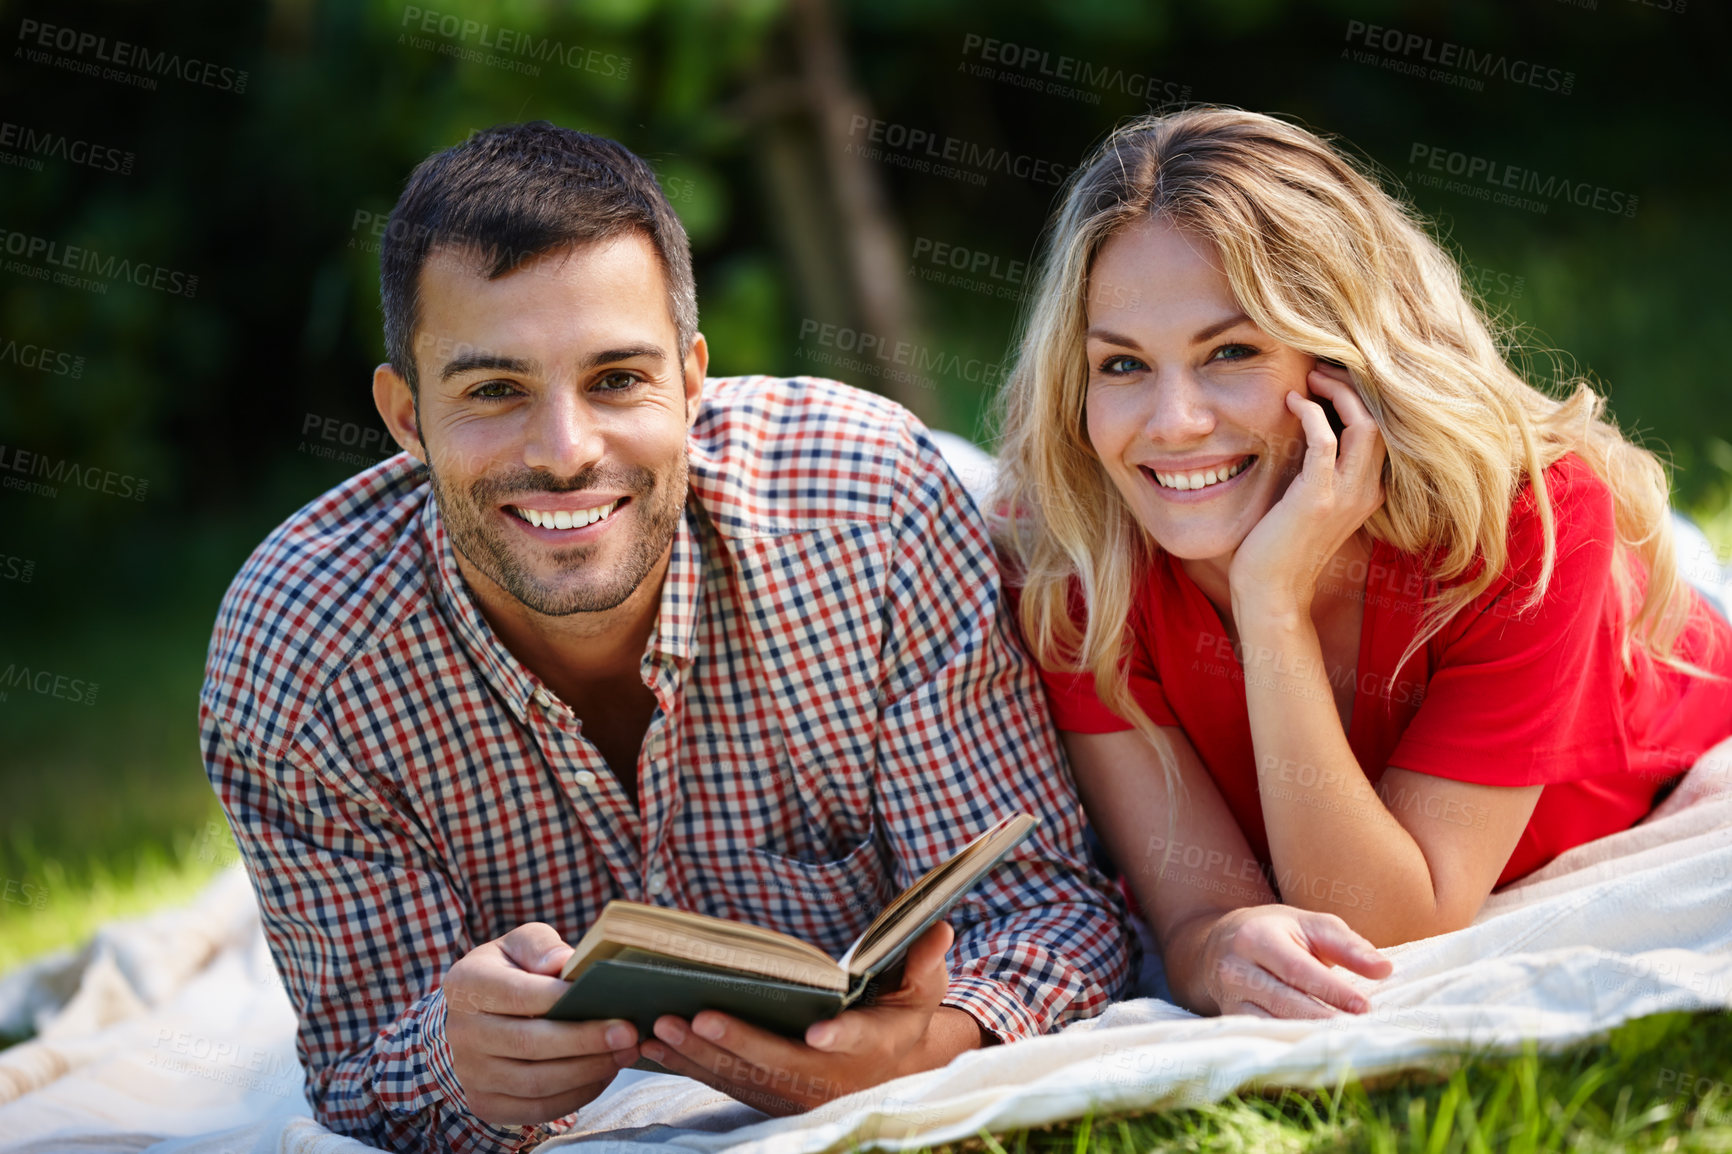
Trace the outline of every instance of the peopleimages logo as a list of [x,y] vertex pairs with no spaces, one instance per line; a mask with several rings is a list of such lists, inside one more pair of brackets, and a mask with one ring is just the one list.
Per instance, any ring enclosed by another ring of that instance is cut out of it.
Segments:
[[[89,32],[30,19],[22,19],[17,39],[30,46],[18,49],[25,59],[154,90],[156,77],[172,77],[182,81],[240,95],[245,93],[249,72],[164,50],[157,50]],[[53,57],[51,51],[70,55]]]
[[[1406,66],[1392,69],[1436,79],[1465,78],[1496,79],[1568,96],[1573,90],[1575,76],[1573,72],[1493,52],[1484,52],[1449,41],[1349,19],[1344,40],[1384,54],[1386,67],[1396,59]],[[1368,63],[1372,60],[1350,57],[1361,63]],[[1343,48],[1343,56],[1349,55],[1349,49]]]
[[[16,268],[8,266],[8,271],[63,283],[71,283],[72,274],[83,274],[111,281],[126,281],[138,286],[190,298],[196,294],[199,277],[164,267],[109,254],[105,256],[92,248],[64,244],[55,240],[0,228],[0,253],[21,259]],[[106,293],[106,284],[81,279],[74,286]],[[41,267],[28,263],[42,261]]]
[[[56,459],[40,453],[0,443],[0,487],[55,497],[59,491],[52,485],[67,484],[125,499],[144,501],[148,492],[149,480],[94,466],[84,466],[66,459]],[[39,482],[20,478],[41,478]]]
[[[1585,181],[1554,175],[1421,142],[1411,144],[1408,163],[1418,168],[1409,170],[1405,181],[1543,213],[1558,201],[1626,217],[1634,217],[1640,197]],[[1434,173],[1457,179],[1446,180]]]
[[17,150],[0,152],[0,161],[36,170],[42,167],[38,157],[47,157],[102,172],[130,174],[136,157],[131,152],[46,130],[41,130],[4,120],[0,125],[0,150]]
[[[1102,92],[1111,92],[1145,100],[1155,106],[1188,100],[1192,88],[1146,74],[1054,53],[1036,45],[1022,45],[969,32],[964,36],[962,69],[971,75],[1081,102],[1100,104]],[[970,63],[971,56],[980,60],[979,64]]]
[[85,368],[85,357],[79,355],[9,338],[0,338],[0,365],[9,364],[54,375],[80,379]]
[[[630,75],[632,61],[630,57],[509,28],[412,5],[405,6],[399,26],[405,30],[398,41],[414,47],[433,50],[473,62],[501,66],[531,75],[539,75],[539,67],[530,61],[558,63],[571,70],[590,72],[603,77],[624,79]],[[436,48],[431,42],[407,39],[414,32],[443,38],[448,44]],[[474,48],[463,47],[473,42]]]
[[1069,169],[1068,165],[910,126],[856,114],[851,117],[849,131],[850,141],[845,149],[871,161],[882,159],[899,167],[946,176],[966,178],[968,183],[984,185],[989,174],[999,173],[1054,186],[1062,183]]

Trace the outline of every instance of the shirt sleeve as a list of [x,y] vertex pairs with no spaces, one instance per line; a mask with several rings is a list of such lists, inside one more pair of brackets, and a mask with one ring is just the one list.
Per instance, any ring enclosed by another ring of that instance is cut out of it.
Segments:
[[1037,831],[955,906],[949,918],[958,935],[949,957],[950,985],[945,1004],[962,1008],[1004,1042],[1040,1033],[1101,1012],[1124,984],[1132,961],[1120,897],[1088,861],[1080,802],[1045,709],[1034,666],[1018,643],[1001,603],[994,559],[976,508],[923,435],[903,482],[885,608],[886,658],[879,735],[879,796],[896,863],[897,885],[903,888],[995,822],[1018,811],[1038,817]]
[[[327,1129],[403,1154],[519,1151],[546,1137],[545,1127],[497,1127],[478,1120],[466,1108],[445,1037],[446,1003],[439,985],[444,970],[472,947],[460,914],[466,905],[444,873],[433,865],[398,813],[361,789],[355,775],[326,756],[324,765],[298,764],[296,758],[261,757],[227,735],[206,703],[201,705],[201,739],[207,772],[228,816],[257,895],[263,928],[298,1019],[297,1050],[313,1115]],[[328,733],[320,748],[337,748]]]
[[1503,573],[1484,593],[1461,609],[1432,643],[1437,656],[1418,711],[1389,760],[1391,765],[1458,781],[1507,786],[1545,785],[1606,771],[1606,749],[1624,749],[1619,693],[1622,685],[1612,573],[1614,531],[1611,492],[1581,465],[1548,471],[1555,516],[1556,558],[1552,579],[1540,604],[1525,608],[1541,567],[1543,538],[1529,490],[1523,490],[1511,518],[1509,560]]

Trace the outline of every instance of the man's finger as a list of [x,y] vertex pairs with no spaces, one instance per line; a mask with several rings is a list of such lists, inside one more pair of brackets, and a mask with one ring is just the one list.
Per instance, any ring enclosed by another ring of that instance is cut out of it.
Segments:
[[454,973],[444,986],[445,1000],[450,1013],[481,1013],[534,1019],[546,1013],[570,987],[570,983],[557,978],[523,972],[501,958],[494,964],[476,964],[458,974]]
[[529,1100],[540,1100],[560,1096],[578,1088],[605,1085],[622,1067],[614,1053],[598,1056],[536,1061],[494,1058],[482,1072],[481,1079],[488,1092]]
[[501,1058],[541,1061],[609,1054],[629,1049],[638,1042],[636,1027],[623,1019],[588,1022],[567,1022],[499,1015],[484,1015],[475,1021],[472,1045],[478,1052]]
[[[690,1023],[695,1045],[679,1047],[683,1052],[701,1062],[712,1056],[724,1064],[719,1067],[724,1072],[731,1068],[748,1071],[755,1077],[767,1073],[771,1092],[783,1092],[792,1099],[806,1101],[834,1095],[824,1092],[834,1090],[828,1079],[810,1073],[817,1056],[809,1047],[715,1011],[702,1011]],[[723,1061],[722,1054],[733,1063]]]
[[[878,997],[872,1005],[845,1011],[835,1018],[815,1023],[807,1029],[804,1040],[809,1047],[828,1053],[854,1053],[866,1047],[874,1035],[886,1029],[903,1029],[910,1020],[906,1015],[919,1015],[921,1030],[941,1003],[949,985],[945,958],[954,939],[954,932],[947,922],[930,926],[909,948],[900,986]],[[893,1020],[896,1015],[904,1015],[900,1022]]]
[[812,1103],[800,1101],[799,1092],[811,1079],[801,1078],[790,1067],[761,1066],[695,1033],[690,1024],[673,1016],[664,1016],[655,1023],[655,1040],[645,1041],[643,1054],[673,1072],[697,1079],[769,1114],[785,1114],[795,1112]]
[[518,926],[498,940],[501,951],[509,961],[519,969],[537,974],[556,975],[574,950],[552,926],[542,922],[533,922]]

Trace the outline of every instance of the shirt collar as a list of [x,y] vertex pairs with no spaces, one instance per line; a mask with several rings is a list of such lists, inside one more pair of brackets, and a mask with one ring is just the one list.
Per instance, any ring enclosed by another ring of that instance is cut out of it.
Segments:
[[[489,680],[523,721],[537,692],[543,688],[542,682],[508,651],[487,622],[457,564],[453,545],[430,486],[422,512],[422,524],[433,565],[438,595],[463,642]],[[701,551],[691,523],[695,503],[689,495],[686,511],[677,524],[668,568],[663,583],[658,612],[641,665],[645,683],[655,689],[662,665],[667,663],[676,682],[695,655],[695,632],[702,571]]]

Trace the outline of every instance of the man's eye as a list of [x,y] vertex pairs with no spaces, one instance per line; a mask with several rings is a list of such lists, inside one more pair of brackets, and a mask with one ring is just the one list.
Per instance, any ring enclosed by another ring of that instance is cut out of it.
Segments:
[[1252,346],[1244,344],[1228,344],[1216,349],[1211,356],[1210,360],[1237,360],[1257,355],[1259,350]]
[[623,371],[609,373],[598,380],[596,387],[601,390],[614,392],[627,390],[638,384],[641,379],[635,374]]
[[489,401],[507,399],[517,395],[517,390],[507,381],[489,381],[483,383],[472,390],[470,395],[475,398]]
[[1120,354],[1107,357],[1100,365],[1100,371],[1107,375],[1121,375],[1142,370],[1146,367],[1141,361],[1132,356]]

